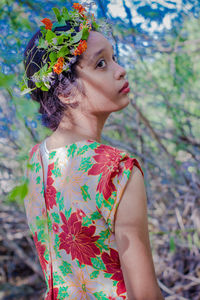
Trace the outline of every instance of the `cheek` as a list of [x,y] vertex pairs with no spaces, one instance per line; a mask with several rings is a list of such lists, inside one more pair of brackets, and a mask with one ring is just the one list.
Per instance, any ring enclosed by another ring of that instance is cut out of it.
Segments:
[[115,89],[113,85],[113,80],[110,79],[105,76],[98,76],[98,78],[97,78],[91,82],[92,83],[88,85],[88,90],[92,93],[99,93],[99,97],[101,95],[106,97],[111,95],[114,94],[116,95]]
[[84,74],[82,74],[82,78],[84,85],[87,98],[88,97],[109,98],[113,96],[116,97],[116,89],[114,86],[114,80],[112,76],[113,75],[108,72],[104,72],[102,71],[96,72],[91,71]]
[[90,97],[96,99],[94,98],[99,99],[100,102],[106,101],[106,104],[109,99],[114,99],[112,98],[116,97],[116,93],[114,93],[114,89],[112,87],[108,82],[104,81],[103,81],[101,85],[91,87],[90,91],[89,92]]

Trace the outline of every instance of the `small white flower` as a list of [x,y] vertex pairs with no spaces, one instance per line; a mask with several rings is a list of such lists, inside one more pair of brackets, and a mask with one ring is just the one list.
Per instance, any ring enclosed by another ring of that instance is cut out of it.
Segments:
[[29,78],[34,82],[40,82],[41,81],[38,75],[39,74],[35,74],[31,77]]
[[48,74],[43,76],[43,78],[42,76],[43,81],[47,81],[47,82],[51,80],[52,78],[53,73],[52,72]]
[[53,38],[52,40],[54,44],[57,44],[57,38]]
[[76,62],[77,58],[76,57],[72,57],[70,60],[70,64],[72,64]]
[[69,70],[69,63],[65,63],[63,66],[63,70],[65,70],[65,71]]
[[50,86],[49,82],[46,82],[45,80],[44,84],[49,90],[51,86]]

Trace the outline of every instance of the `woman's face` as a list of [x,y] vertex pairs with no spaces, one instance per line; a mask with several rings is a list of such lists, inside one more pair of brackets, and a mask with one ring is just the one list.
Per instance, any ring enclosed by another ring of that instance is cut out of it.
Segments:
[[83,57],[77,67],[77,72],[78,76],[83,84],[86,96],[84,96],[81,102],[86,110],[86,111],[97,114],[100,113],[109,113],[120,110],[128,105],[129,101],[128,94],[120,93],[119,91],[123,86],[126,80],[125,78],[126,72],[124,68],[119,65],[116,61],[112,45],[100,32],[91,31],[87,41],[87,50],[83,53]]

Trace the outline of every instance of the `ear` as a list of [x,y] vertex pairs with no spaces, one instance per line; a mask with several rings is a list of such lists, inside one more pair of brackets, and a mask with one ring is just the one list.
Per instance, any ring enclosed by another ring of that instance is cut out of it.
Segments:
[[79,100],[79,93],[77,88],[75,87],[70,91],[72,92],[68,94],[70,95],[67,95],[59,94],[58,97],[62,103],[66,104],[72,107],[72,108],[77,106],[79,102],[80,98]]
[[74,99],[72,97],[68,96],[68,97],[63,95],[59,95],[58,97],[61,102],[65,104],[69,104],[74,102]]

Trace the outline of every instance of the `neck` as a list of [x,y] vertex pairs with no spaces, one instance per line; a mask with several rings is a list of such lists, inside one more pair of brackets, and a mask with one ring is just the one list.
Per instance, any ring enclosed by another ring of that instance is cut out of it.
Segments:
[[51,141],[56,143],[57,146],[64,145],[85,139],[89,139],[94,140],[100,143],[101,143],[101,134],[105,123],[109,115],[110,114],[102,116],[89,115],[85,116],[85,115],[73,116],[73,118],[68,116],[64,116],[58,127],[55,132],[51,135]]

